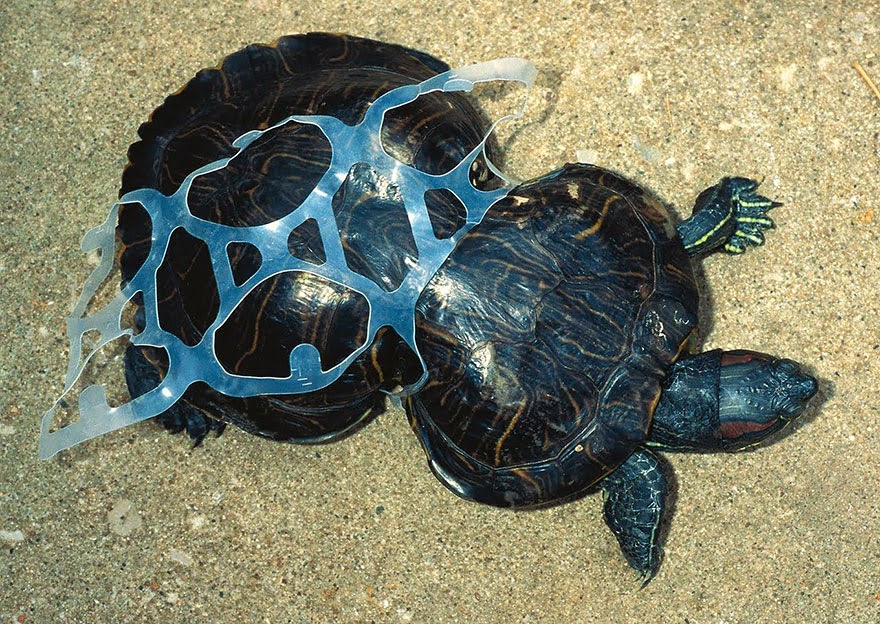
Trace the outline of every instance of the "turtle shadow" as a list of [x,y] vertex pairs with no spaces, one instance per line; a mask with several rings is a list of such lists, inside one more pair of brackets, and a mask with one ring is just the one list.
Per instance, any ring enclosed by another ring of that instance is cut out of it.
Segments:
[[[507,164],[507,152],[521,140],[528,140],[527,136],[530,129],[543,127],[556,111],[558,104],[558,99],[555,95],[555,88],[563,81],[564,73],[559,71],[542,69],[528,94],[524,116],[504,140],[500,150],[500,160],[497,164],[504,170]],[[536,101],[541,103],[540,109],[535,105]]]
[[700,353],[705,350],[706,336],[711,335],[715,324],[715,307],[716,297],[713,289],[707,279],[704,265],[700,256],[691,260],[695,281],[699,293],[698,314],[699,321],[696,333],[693,339],[693,347],[696,353]]

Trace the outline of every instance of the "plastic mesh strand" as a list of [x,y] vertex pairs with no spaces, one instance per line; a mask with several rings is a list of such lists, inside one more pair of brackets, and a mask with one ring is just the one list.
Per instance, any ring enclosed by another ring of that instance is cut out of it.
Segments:
[[[331,116],[293,115],[266,129],[247,132],[233,143],[238,152],[193,171],[170,197],[150,188],[128,192],[113,205],[105,222],[87,233],[81,246],[84,252],[101,251],[101,262],[85,282],[81,297],[67,320],[70,356],[64,391],[42,418],[39,456],[42,460],[91,438],[161,414],[175,403],[192,383],[203,381],[224,394],[238,397],[305,393],[324,388],[340,377],[355,359],[371,345],[378,329],[390,325],[418,356],[423,366],[422,378],[403,392],[414,392],[428,377],[415,341],[415,304],[426,285],[452,252],[459,240],[481,221],[491,205],[506,195],[516,182],[497,170],[485,155],[485,142],[499,122],[521,116],[526,105],[493,123],[483,140],[455,168],[441,175],[427,174],[393,158],[382,147],[381,130],[386,113],[430,92],[471,91],[478,82],[515,81],[530,88],[536,73],[534,65],[525,59],[503,58],[445,72],[417,84],[402,86],[385,93],[370,106],[361,122],[351,127]],[[300,343],[290,352],[290,374],[285,377],[255,377],[230,374],[218,361],[214,347],[214,336],[236,307],[260,282],[285,271],[307,271],[361,293],[370,304],[365,343],[336,365],[324,371],[315,345]],[[329,168],[300,206],[282,219],[254,227],[233,227],[196,218],[190,212],[186,199],[195,178],[225,167],[261,135],[293,121],[318,127],[330,143],[332,152]],[[347,266],[331,202],[354,164],[365,162],[400,188],[419,257],[396,290],[390,292]],[[156,274],[163,261],[172,231],[180,227],[207,244],[220,298],[218,315],[197,344],[189,346],[159,325]],[[157,387],[126,403],[111,408],[104,387],[93,383],[78,393],[78,420],[52,431],[53,418],[59,406],[72,391],[91,357],[108,343],[127,336],[132,344],[163,347],[168,355],[168,373]],[[89,315],[85,310],[113,268],[115,229],[120,204],[140,203],[152,220],[152,243],[149,255],[139,270],[109,303]],[[448,239],[435,237],[424,199],[427,191],[446,189],[456,195],[467,211],[466,224]],[[286,242],[291,232],[308,219],[317,221],[327,261],[318,266],[290,255]],[[239,286],[234,281],[226,246],[236,243],[249,243],[258,249],[263,261],[257,272]],[[506,182],[500,188],[488,191],[475,188],[468,177],[472,164],[481,154],[494,174]],[[145,329],[136,335],[121,322],[125,305],[140,292],[144,300]],[[95,348],[84,354],[82,346],[85,333],[99,333]]]

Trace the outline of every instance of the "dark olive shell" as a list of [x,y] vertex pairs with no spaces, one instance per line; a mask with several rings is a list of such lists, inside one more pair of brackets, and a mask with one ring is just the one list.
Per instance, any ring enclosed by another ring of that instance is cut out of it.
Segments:
[[[537,506],[580,496],[644,442],[665,376],[696,325],[698,300],[691,264],[662,205],[626,179],[596,167],[572,165],[514,189],[462,240],[422,293],[416,308],[416,340],[430,372],[427,384],[406,400],[407,412],[439,479],[461,496],[500,506]],[[251,46],[228,57],[218,68],[203,71],[162,105],[140,130],[141,141],[132,146],[121,192],[149,186],[170,194],[194,169],[235,152],[231,142],[249,130],[266,128],[292,114],[327,114],[355,124],[378,95],[398,86],[418,82],[447,69],[441,61],[407,48],[341,35],[314,34],[282,38],[272,46]],[[361,345],[366,336],[367,302],[357,293],[312,274],[289,271],[255,287],[215,336],[216,355],[227,371],[246,376],[287,376],[291,348],[305,341],[318,347],[325,371]],[[395,333],[385,328],[340,379],[320,392],[232,399],[201,384],[191,387],[175,409],[194,411],[278,440],[319,441],[340,436],[384,404],[383,391],[418,379],[422,367]],[[234,226],[263,224],[294,211],[328,167],[330,150],[325,137],[312,126],[291,123],[265,134],[226,167],[197,179],[190,195],[190,209],[197,217]],[[403,204],[393,185],[365,164],[355,166],[333,202],[348,265],[390,291],[396,288],[417,253]],[[388,115],[382,142],[397,158],[432,174],[448,171],[483,139],[489,124],[462,94],[434,93]],[[157,277],[160,325],[195,345],[217,314],[217,290],[205,244],[180,230],[173,237]],[[141,206],[122,205],[117,229],[123,280],[129,279],[143,263],[150,246],[150,222]],[[436,236],[449,237],[462,225],[461,207],[450,193],[435,192],[426,197]],[[306,220],[288,239],[290,254],[311,262],[323,262],[320,235]],[[253,275],[261,260],[256,249],[244,244],[228,248],[234,278],[240,282]],[[167,365],[162,349],[131,347],[136,371],[150,366],[161,374]],[[480,162],[472,173],[474,182],[487,188],[496,182]],[[143,393],[135,373],[127,376],[133,394]]]
[[[449,68],[445,63],[421,52],[394,45],[344,35],[312,34],[283,37],[271,45],[252,45],[226,58],[217,68],[203,70],[162,104],[139,130],[140,141],[131,146],[120,194],[146,186],[171,195],[195,169],[237,152],[231,142],[250,130],[267,128],[295,113],[332,115],[351,125],[358,122],[374,99],[398,86],[420,82]],[[229,372],[247,376],[288,376],[290,349],[306,341],[321,351],[323,369],[328,370],[364,343],[369,304],[361,294],[312,274],[287,271],[258,285],[218,330],[215,342],[218,359]],[[233,399],[197,383],[182,398],[182,407],[232,422],[252,432],[275,438],[305,441],[331,438],[347,430],[385,400],[381,391],[411,380],[397,377],[398,359],[413,356],[400,350],[400,338],[386,328],[338,381],[323,390],[307,394]],[[196,217],[232,226],[264,224],[290,213],[303,201],[330,164],[330,143],[316,127],[292,122],[263,135],[225,168],[197,178],[188,197],[189,209]],[[357,165],[333,201],[348,265],[389,290],[396,288],[417,252],[404,206],[395,187],[379,178],[369,166]],[[462,94],[433,93],[388,113],[382,131],[383,147],[396,158],[429,173],[444,173],[459,163],[485,136],[489,123]],[[157,277],[160,325],[190,345],[197,344],[218,313],[218,294],[206,245],[182,230],[175,231]],[[130,279],[145,261],[150,247],[151,221],[142,206],[121,205],[117,232],[123,281]],[[432,193],[427,202],[437,236],[450,236],[464,223],[460,205],[448,195]],[[316,222],[308,220],[291,234],[287,244],[292,255],[319,265],[325,258]],[[228,247],[233,274],[239,284],[253,275],[261,260],[255,247],[241,244]],[[133,346],[135,361],[143,357],[164,375],[168,360],[163,349]],[[128,377],[132,395],[148,390],[133,371]],[[471,175],[492,185],[484,165],[477,164]]]
[[417,307],[417,342],[431,374],[425,387],[406,402],[409,415],[439,478],[460,495],[499,506],[535,506],[576,497],[627,458],[645,439],[666,371],[679,354],[696,323],[698,300],[691,264],[662,205],[633,184],[603,169],[569,164],[561,170],[517,188],[491,208],[484,220],[462,240],[423,292]]

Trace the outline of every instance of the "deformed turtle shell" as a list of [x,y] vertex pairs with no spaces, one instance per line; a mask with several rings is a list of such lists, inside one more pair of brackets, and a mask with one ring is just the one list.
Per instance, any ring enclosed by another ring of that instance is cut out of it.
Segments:
[[[159,107],[139,130],[141,140],[131,146],[120,195],[138,188],[153,188],[170,195],[195,169],[237,152],[232,142],[250,130],[267,128],[293,114],[333,115],[348,124],[356,124],[376,97],[401,85],[418,83],[450,68],[427,54],[395,45],[343,35],[310,34],[284,37],[269,46],[252,45],[226,58],[217,68],[203,70]],[[324,370],[333,366],[365,342],[368,303],[361,294],[313,274],[288,271],[265,281],[252,290],[216,334],[215,353],[227,372],[247,376],[287,376],[291,349],[304,341],[318,347]],[[347,430],[384,399],[381,392],[413,380],[398,376],[400,358],[408,362],[415,356],[401,345],[397,333],[385,328],[339,380],[322,390],[306,394],[232,399],[196,383],[170,411],[181,413],[195,409],[269,437],[303,441],[330,439]],[[239,228],[268,223],[295,211],[329,167],[331,152],[328,141],[316,126],[291,122],[263,136],[223,169],[197,177],[188,197],[189,209],[196,217]],[[405,210],[396,187],[364,163],[353,168],[333,203],[348,266],[390,291],[398,286],[417,252]],[[390,155],[427,173],[440,174],[453,168],[485,137],[489,124],[464,95],[453,93],[430,93],[387,114],[382,131],[383,146]],[[157,278],[160,325],[192,346],[218,314],[217,289],[205,243],[178,229],[172,236]],[[150,248],[151,222],[142,207],[133,203],[120,206],[117,235],[123,281],[130,279],[144,263]],[[153,347],[131,347],[127,356],[129,390],[135,397],[155,386],[168,367],[164,351]],[[432,191],[426,200],[436,236],[450,237],[464,222],[463,208],[453,195]],[[287,244],[292,255],[318,265],[325,259],[320,234],[313,221],[306,221],[291,234]],[[245,243],[228,248],[234,278],[241,284],[260,264],[259,251]],[[475,184],[490,188],[497,184],[480,159],[471,173]]]

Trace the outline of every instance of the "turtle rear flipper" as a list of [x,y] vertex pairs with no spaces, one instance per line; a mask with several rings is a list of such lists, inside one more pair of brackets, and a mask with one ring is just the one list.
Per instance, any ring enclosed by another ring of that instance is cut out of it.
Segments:
[[[156,422],[173,434],[186,432],[193,442],[193,446],[199,446],[209,433],[215,432],[217,436],[221,435],[227,424],[210,416],[203,410],[198,408],[188,401],[185,394],[184,399],[175,403],[172,407],[155,417]],[[156,387],[162,382],[159,368],[148,360],[142,347],[130,346],[125,350],[124,361],[127,384],[131,398],[135,398],[142,395]]]
[[662,550],[658,540],[660,523],[666,506],[668,486],[656,456],[643,448],[635,452],[616,470],[607,476],[601,483],[605,495],[604,514],[605,522],[614,534],[630,566],[640,573],[645,585],[655,574],[662,558]]

